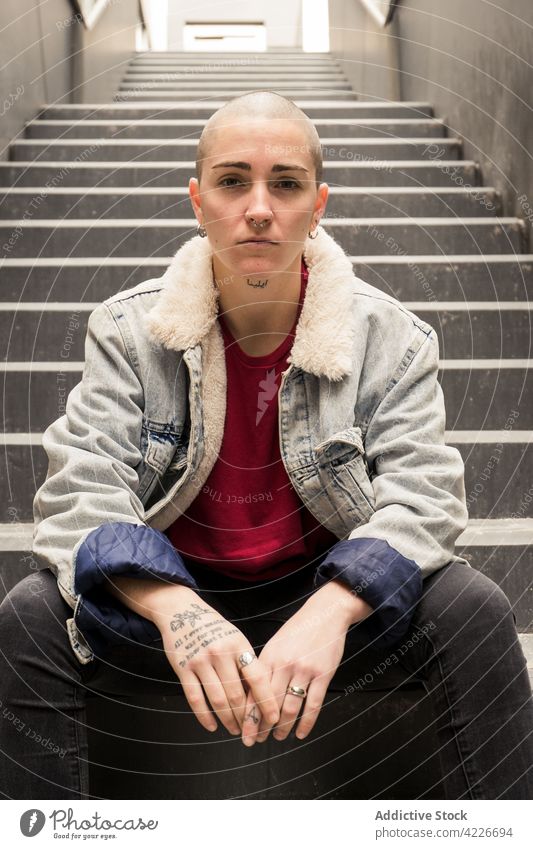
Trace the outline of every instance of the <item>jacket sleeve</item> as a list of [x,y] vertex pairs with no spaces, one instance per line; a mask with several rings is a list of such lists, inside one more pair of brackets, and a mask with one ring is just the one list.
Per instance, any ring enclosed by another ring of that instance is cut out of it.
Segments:
[[372,483],[375,499],[374,511],[367,522],[354,529],[346,539],[333,546],[315,574],[315,587],[333,578],[342,580],[374,608],[374,612],[355,627],[368,636],[374,648],[382,648],[397,642],[406,632],[423,589],[423,579],[450,562],[456,560],[466,561],[454,555],[454,544],[467,522],[464,483],[464,466],[458,450],[444,444],[445,412],[442,388],[438,381],[438,339],[431,329],[416,351],[402,360],[369,422],[365,440],[366,459],[373,472]]
[[93,650],[126,639],[149,640],[158,635],[152,623],[125,607],[101,587],[104,577],[119,574],[140,577],[160,577],[166,580],[196,586],[183,561],[165,536],[144,523],[144,507],[137,495],[139,480],[136,469],[142,458],[140,445],[144,395],[141,383],[131,363],[120,331],[108,306],[102,303],[90,314],[85,344],[85,362],[82,379],[69,393],[64,415],[51,424],[43,434],[43,445],[48,457],[47,477],[35,495],[33,506],[34,518],[33,552],[56,576],[61,594],[75,611],[74,621],[86,643]]

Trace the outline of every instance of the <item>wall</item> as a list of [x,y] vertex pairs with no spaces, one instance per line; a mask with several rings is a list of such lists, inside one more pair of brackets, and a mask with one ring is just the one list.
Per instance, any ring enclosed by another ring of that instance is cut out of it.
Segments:
[[533,122],[532,118],[533,96],[533,5],[530,0],[514,0],[507,4],[508,12],[479,0],[447,0],[446,4],[433,0],[411,0],[403,6],[399,6],[397,17],[400,39],[401,97],[407,100],[428,100],[434,104],[437,116],[444,118],[452,132],[463,136],[465,157],[479,160],[485,182],[496,186],[503,194],[506,214],[530,215],[517,198],[524,192],[533,208]]
[[133,0],[112,0],[93,30],[88,32],[79,20],[69,0],[2,0],[0,7],[0,55],[2,59],[0,74],[0,158],[6,159],[7,146],[23,129],[25,121],[30,120],[45,102],[100,101],[110,100],[124,71],[124,63],[131,57],[135,43],[135,27],[138,18],[137,3]]
[[365,100],[399,99],[400,95],[398,72],[398,51],[394,21],[384,29],[378,26],[372,17],[357,0],[329,0],[330,44],[330,53],[338,59],[358,98]]
[[464,156],[480,162],[484,182],[502,191],[505,215],[516,215],[533,220],[533,84],[533,3],[529,0],[513,0],[506,4],[508,11],[484,0],[411,0],[399,4],[391,27],[381,30],[357,0],[330,0],[330,52],[339,59],[355,90],[362,99],[395,99],[431,102],[436,115],[447,123],[451,134],[463,138]]
[[301,49],[301,0],[231,0],[231,2],[214,2],[210,0],[199,0],[195,3],[178,0],[169,0],[169,50],[183,50],[182,37],[182,28],[186,21],[207,21],[211,20],[222,21],[265,21],[267,28],[267,48],[285,48]]

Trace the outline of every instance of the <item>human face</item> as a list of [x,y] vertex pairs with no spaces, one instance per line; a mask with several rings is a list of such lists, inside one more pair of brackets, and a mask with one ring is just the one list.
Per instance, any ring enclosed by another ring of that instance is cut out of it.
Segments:
[[[193,177],[189,184],[189,192],[197,220],[204,225],[215,256],[224,271],[238,276],[278,274],[293,268],[302,255],[303,245],[309,230],[315,229],[325,209],[328,191],[327,184],[322,183],[317,191],[312,155],[304,131],[297,121],[260,119],[216,127],[210,147],[208,159],[203,163],[201,185]],[[254,223],[265,222],[262,227],[254,227]]]

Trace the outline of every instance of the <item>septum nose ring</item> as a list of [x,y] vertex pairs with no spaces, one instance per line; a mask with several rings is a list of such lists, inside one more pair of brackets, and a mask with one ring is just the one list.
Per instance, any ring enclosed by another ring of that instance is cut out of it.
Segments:
[[267,221],[259,222],[259,223],[252,219],[252,225],[257,228],[263,228],[268,223]]

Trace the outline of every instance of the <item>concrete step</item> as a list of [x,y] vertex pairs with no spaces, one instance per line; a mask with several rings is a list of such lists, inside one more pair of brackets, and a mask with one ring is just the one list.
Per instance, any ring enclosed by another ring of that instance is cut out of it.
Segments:
[[[521,429],[533,429],[533,406],[527,402],[533,395],[533,360],[473,360],[441,359],[439,378],[445,396],[447,430],[496,430],[503,429],[509,414],[517,411]],[[65,314],[56,313],[57,324],[53,341],[49,341],[48,352],[55,360],[12,361],[3,364],[2,391],[4,406],[3,429],[12,433],[27,433],[29,422],[33,431],[42,431],[63,411],[67,394],[82,378],[83,363],[75,358],[83,355],[80,339],[84,332],[85,320],[78,304],[75,309]],[[74,335],[78,340],[73,351],[72,343]]]
[[[134,188],[128,190],[102,189],[50,188],[43,191],[37,187],[0,190],[0,217],[22,218],[31,212],[32,219],[73,218],[93,219],[98,218],[177,218],[181,215],[189,218],[191,211],[188,188],[166,189]],[[406,216],[445,217],[492,217],[502,214],[501,195],[493,188],[453,188],[449,189],[395,188],[388,189],[331,187],[326,210],[329,216],[349,216],[354,213],[367,218]]]
[[[249,86],[243,86],[232,88],[228,86],[214,91],[209,87],[198,88],[196,87],[188,91],[181,88],[165,89],[139,85],[138,87],[120,89],[113,99],[115,102],[132,103],[141,103],[155,100],[165,103],[188,102],[204,101],[208,103],[214,98],[230,99],[256,90]],[[289,88],[280,87],[278,92],[291,99],[296,100],[305,98],[309,101],[323,101],[326,97],[335,102],[353,102],[355,95],[351,89],[342,90],[337,88],[330,89],[325,86],[319,88],[315,86],[307,88],[303,85],[299,86],[294,85]],[[271,87],[259,86],[259,90],[271,90]]]
[[266,90],[284,92],[290,90],[297,90],[313,96],[318,92],[338,93],[342,91],[350,92],[354,96],[351,85],[344,76],[322,75],[297,75],[295,79],[291,72],[289,80],[284,74],[278,77],[241,74],[236,77],[232,75],[224,75],[222,79],[215,74],[215,82],[204,77],[178,76],[164,74],[126,77],[119,86],[118,92],[159,91],[163,93],[176,92],[181,96],[193,93],[199,97],[210,96],[223,92],[259,90]]
[[[96,140],[80,153],[80,162],[0,162],[0,186],[92,187],[186,187],[195,172],[195,161],[181,162],[147,162],[125,163],[118,162],[96,163],[84,161],[98,145]],[[365,162],[344,161],[340,162],[326,162],[324,166],[324,180],[332,187],[358,186],[363,187],[471,187],[479,185],[480,177],[479,168],[475,162],[466,160],[416,161],[384,161],[374,160]]]
[[[25,134],[26,138],[100,138],[175,139],[179,138],[198,139],[205,124],[204,119],[144,120],[134,121],[121,119],[105,120],[84,118],[79,121],[57,119],[53,120],[36,119],[26,123]],[[435,119],[415,119],[407,118],[390,120],[386,118],[368,119],[346,118],[316,118],[314,123],[320,136],[330,137],[369,138],[373,137],[394,138],[441,138],[446,136],[446,128],[442,121]]]
[[[532,320],[532,302],[430,303],[419,302],[410,305],[415,313],[434,328],[439,339],[440,355],[443,359],[492,359],[495,353],[506,359],[520,358],[527,359],[531,352]],[[23,361],[28,355],[28,339],[32,339],[31,361],[58,359],[70,314],[79,310],[80,332],[70,348],[70,356],[79,359],[83,357],[83,339],[88,313],[95,304],[25,302],[17,304],[2,302],[0,306],[0,361]]]
[[352,256],[355,275],[401,300],[477,301],[494,299],[509,300],[530,300],[533,296],[533,254],[522,254],[515,256],[507,254],[485,254],[482,258],[478,255],[416,256]]
[[[428,301],[477,301],[481,300],[528,301],[533,300],[533,255],[524,254],[516,256],[505,254],[501,255],[430,256],[352,257],[355,273],[364,280],[405,302]],[[102,257],[1,259],[0,301],[53,301],[100,302],[116,292],[163,275],[171,257]]]
[[[531,489],[531,470],[533,459],[532,431],[461,431],[447,432],[446,441],[459,449],[465,463],[465,482],[467,503],[471,518],[494,519],[505,519],[514,514],[525,519],[533,519],[533,499],[528,501],[528,493]],[[21,434],[6,433],[1,435],[0,440],[4,447],[0,461],[0,477],[7,481],[9,496],[0,506],[0,521],[9,521],[8,507],[16,508],[21,521],[33,520],[32,507],[33,493],[45,478],[47,469],[47,458],[41,443],[41,433]]]
[[[0,220],[0,244],[5,257],[100,256],[104,255],[125,256],[167,256],[173,253],[196,232],[196,219],[164,219],[145,221],[130,219]],[[521,253],[525,247],[525,228],[522,220],[514,218],[497,218],[497,224],[486,218],[469,218],[461,219],[440,217],[408,219],[388,218],[348,218],[323,220],[324,227],[348,254],[427,254],[433,250],[445,255],[449,253]]]
[[[80,155],[84,154],[84,161],[116,161],[120,162],[137,161],[181,161],[195,159],[198,144],[195,140],[183,139],[157,139],[143,140],[103,139],[95,140],[86,138],[53,140],[45,139],[23,139],[10,144],[9,155],[10,161],[28,161],[32,160],[60,162],[79,161]],[[331,138],[321,138],[322,157],[326,161],[354,161],[359,162],[381,160],[431,160],[435,158],[434,145],[427,138],[402,140],[377,138],[373,139]],[[458,160],[461,154],[462,144],[458,138],[443,138],[437,143],[445,160]]]
[[[167,102],[154,101],[137,105],[117,102],[106,104],[50,104],[43,106],[38,118],[48,119],[67,119],[77,121],[84,118],[113,120],[120,119],[194,119],[201,118],[205,120],[227,101],[219,100],[207,102],[176,102],[171,105]],[[422,119],[433,118],[433,108],[429,103],[417,101],[358,102],[354,98],[353,102],[337,103],[330,99],[322,101],[306,100],[302,98],[294,101],[311,119],[320,118],[336,119],[341,118],[378,119],[383,118],[390,120],[403,119]]]
[[317,70],[312,67],[292,68],[288,71],[278,67],[242,67],[214,69],[190,66],[164,68],[156,66],[130,66],[122,80],[122,84],[129,83],[133,84],[153,81],[168,82],[191,83],[205,82],[205,84],[231,82],[257,82],[271,84],[275,89],[276,83],[285,82],[289,77],[292,82],[330,82],[337,83],[344,87],[348,82],[343,70],[335,66],[330,66]]

